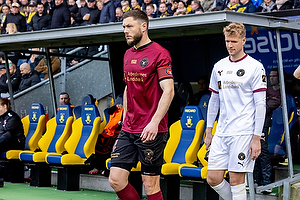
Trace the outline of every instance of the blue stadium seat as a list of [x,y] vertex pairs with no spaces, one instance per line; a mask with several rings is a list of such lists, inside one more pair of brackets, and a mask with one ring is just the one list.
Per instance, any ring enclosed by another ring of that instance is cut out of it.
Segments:
[[74,107],[73,111],[75,118],[76,119],[80,118],[82,113],[83,107],[88,104],[95,104],[95,98],[90,94],[87,95],[83,97],[81,105]]
[[205,134],[207,122],[207,117],[208,105],[210,97],[210,94],[204,94],[200,99],[198,106],[200,108],[201,114],[205,122],[204,127],[204,133],[202,138],[201,145],[204,143]]
[[162,165],[161,173],[166,181],[162,182],[166,191],[163,191],[164,199],[179,199],[179,176],[178,169],[181,164],[192,164],[197,161],[197,153],[199,149],[203,133],[204,127],[204,121],[198,106],[186,106],[183,111],[181,119],[171,125],[169,132],[170,132],[170,137],[166,145],[164,152],[164,159],[166,163]]

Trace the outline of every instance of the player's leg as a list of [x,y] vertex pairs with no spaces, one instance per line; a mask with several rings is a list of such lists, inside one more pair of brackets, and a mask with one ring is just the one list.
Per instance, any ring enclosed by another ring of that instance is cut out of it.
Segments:
[[206,179],[209,185],[225,200],[231,200],[232,198],[231,189],[230,185],[224,178],[224,176],[225,170],[208,170],[207,175],[207,179]]
[[245,184],[245,172],[229,172],[230,182],[231,187],[232,199],[233,200],[247,199],[247,196]]
[[147,175],[142,175],[142,178],[145,191],[148,200],[163,200],[162,191],[161,193],[160,184],[160,175],[151,176]]
[[121,131],[115,144],[111,156],[112,160],[111,161],[111,165],[109,179],[109,183],[115,191],[120,199],[125,200],[138,200],[140,199],[139,195],[132,185],[128,181],[128,177],[132,168],[137,162],[137,151],[135,146],[132,141],[134,141],[135,135]]

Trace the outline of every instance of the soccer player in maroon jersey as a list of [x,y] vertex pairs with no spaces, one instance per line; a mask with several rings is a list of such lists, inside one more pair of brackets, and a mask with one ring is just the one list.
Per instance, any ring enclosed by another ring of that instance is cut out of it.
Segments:
[[174,95],[174,85],[171,64],[171,57],[169,52],[158,44],[151,41],[148,35],[148,25],[149,21],[147,15],[143,12],[139,10],[132,10],[125,13],[123,17],[123,25],[126,41],[132,47],[126,51],[123,62],[124,78],[126,85],[124,92],[124,117],[122,129],[114,146],[111,156],[112,157],[109,182],[121,200],[139,200],[140,198],[136,190],[128,183],[128,178],[131,168],[136,166],[137,162],[141,161],[141,174],[146,195],[148,200],[159,200],[163,199],[160,187],[160,177],[161,167],[163,163],[163,151],[168,138],[167,114],[166,114]]

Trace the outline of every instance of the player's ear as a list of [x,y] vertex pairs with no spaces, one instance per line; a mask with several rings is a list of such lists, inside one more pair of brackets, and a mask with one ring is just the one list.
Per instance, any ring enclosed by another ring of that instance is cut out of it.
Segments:
[[141,24],[142,32],[148,31],[147,30],[148,26],[147,28],[147,24],[148,23],[144,22]]
[[246,41],[246,37],[245,36],[242,40],[243,45],[244,45]]

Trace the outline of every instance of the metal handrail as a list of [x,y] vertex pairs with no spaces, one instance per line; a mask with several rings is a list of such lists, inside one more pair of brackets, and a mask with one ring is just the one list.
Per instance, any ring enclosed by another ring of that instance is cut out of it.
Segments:
[[[49,79],[45,80],[44,80],[22,91],[14,95],[13,96],[14,100],[15,99],[30,91],[31,91],[41,86],[42,85],[47,84],[49,81]],[[80,67],[85,64],[91,61],[91,59],[85,59],[85,60],[69,68],[65,71],[65,74]],[[102,52],[96,53],[98,54],[93,55],[93,57],[100,57],[102,55],[107,53],[107,49],[105,47]],[[56,78],[62,75],[64,75],[64,72],[59,72],[59,73],[54,75],[53,78]],[[72,54],[72,51],[76,50],[77,48],[67,53],[68,54]],[[77,47],[82,49],[84,47]]]

